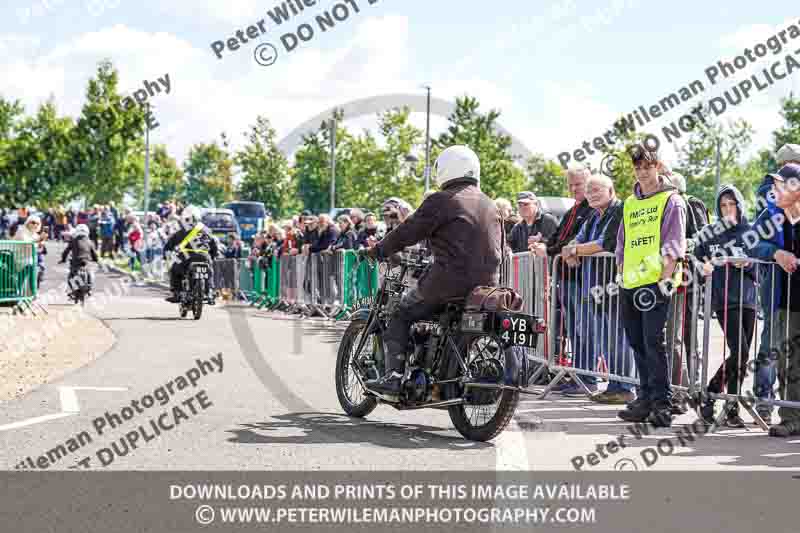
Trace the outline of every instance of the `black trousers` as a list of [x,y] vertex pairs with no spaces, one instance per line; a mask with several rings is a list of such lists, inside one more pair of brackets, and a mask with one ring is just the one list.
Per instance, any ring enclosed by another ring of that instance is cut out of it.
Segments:
[[386,371],[394,371],[403,372],[405,365],[405,358],[409,340],[409,331],[412,324],[417,321],[429,318],[444,307],[445,302],[435,301],[437,302],[426,301],[415,287],[407,292],[402,298],[390,319],[384,339],[387,349],[385,359]]
[[667,352],[665,328],[672,297],[664,295],[657,284],[651,284],[634,289],[622,289],[620,303],[625,330],[632,348],[640,380],[640,398],[646,399],[659,408],[671,407],[672,399],[670,380],[669,358]]
[[753,309],[737,307],[731,307],[726,310],[716,311],[718,321],[725,332],[726,340],[729,351],[729,355],[717,371],[709,383],[708,391],[718,393],[722,392],[723,372],[727,386],[727,394],[738,394],[746,373],[750,349],[754,334],[756,321],[756,311]]

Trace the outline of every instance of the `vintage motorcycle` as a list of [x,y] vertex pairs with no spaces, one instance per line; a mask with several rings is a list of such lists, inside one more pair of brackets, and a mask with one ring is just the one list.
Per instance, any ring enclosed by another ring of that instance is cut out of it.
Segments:
[[384,374],[384,336],[390,316],[408,287],[407,274],[420,272],[427,267],[427,261],[419,254],[405,254],[396,266],[387,266],[380,287],[370,305],[355,311],[340,343],[335,370],[336,389],[340,405],[349,416],[364,417],[371,413],[379,403],[386,403],[399,410],[430,408],[447,409],[455,428],[468,440],[488,441],[500,434],[511,421],[519,401],[520,394],[528,392],[519,384],[527,384],[527,358],[517,347],[535,348],[545,329],[543,321],[529,315],[510,312],[467,312],[464,299],[449,301],[438,315],[412,325],[405,372],[399,397],[387,397],[367,388],[366,381]]
[[87,298],[91,295],[92,287],[92,277],[86,265],[81,265],[74,276],[68,280],[69,289],[68,294],[69,299],[75,303],[84,306]]
[[212,273],[211,267],[208,263],[200,261],[192,261],[182,280],[181,290],[178,295],[180,299],[179,308],[181,318],[185,318],[191,309],[194,320],[199,320],[202,315],[204,302],[213,305],[215,302],[215,296],[211,287]]

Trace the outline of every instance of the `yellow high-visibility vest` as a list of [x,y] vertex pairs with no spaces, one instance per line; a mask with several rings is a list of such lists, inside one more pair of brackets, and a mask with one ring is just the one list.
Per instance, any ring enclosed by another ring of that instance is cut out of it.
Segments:
[[[663,269],[663,262],[661,254],[661,225],[666,204],[674,191],[664,191],[645,199],[639,199],[633,194],[624,203],[623,217],[625,240],[624,246],[623,287],[628,290],[660,282]],[[677,288],[681,278],[680,263],[677,263],[673,280]]]

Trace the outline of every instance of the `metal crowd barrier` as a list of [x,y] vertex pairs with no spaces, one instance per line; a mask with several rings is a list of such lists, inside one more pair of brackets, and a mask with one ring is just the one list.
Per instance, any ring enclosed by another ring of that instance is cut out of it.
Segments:
[[38,293],[37,278],[38,265],[37,248],[35,243],[16,241],[0,241],[0,302],[29,302],[36,298]]
[[638,374],[635,367],[633,354],[624,331],[619,296],[612,288],[616,278],[616,266],[613,254],[603,253],[580,258],[580,264],[576,267],[569,266],[558,256],[554,258],[553,267],[552,297],[556,306],[551,326],[556,328],[556,345],[550,357],[550,370],[557,373],[544,390],[542,399],[567,375],[588,395],[593,392],[586,386],[601,380],[609,381],[609,386],[621,389],[630,389],[638,384]]
[[214,286],[217,290],[224,289],[237,293],[239,289],[239,270],[240,261],[236,259],[216,259],[213,266],[214,274]]
[[[728,406],[735,402],[743,406],[763,429],[769,429],[761,415],[772,414],[774,407],[779,407],[780,416],[796,417],[790,410],[800,410],[800,350],[797,345],[800,340],[800,315],[791,309],[792,277],[798,274],[785,273],[779,264],[749,258],[719,257],[712,261],[725,272],[725,294],[721,296],[723,303],[722,309],[713,305],[714,297],[712,283],[706,283],[704,312],[705,332],[703,343],[702,383],[705,398],[726,400],[726,408],[719,413],[711,430],[715,429],[726,416]],[[728,297],[737,290],[741,296],[746,283],[755,285],[756,306],[740,305],[728,301]],[[753,390],[744,391],[742,384],[747,374],[753,374]],[[711,336],[711,319],[720,323],[721,335]],[[763,325],[759,327],[758,313],[763,313]],[[721,360],[711,358],[712,353],[721,354]],[[711,391],[712,380],[721,385]],[[736,263],[745,265],[741,275]],[[713,371],[716,379],[709,379]],[[731,380],[736,390],[731,390]]]

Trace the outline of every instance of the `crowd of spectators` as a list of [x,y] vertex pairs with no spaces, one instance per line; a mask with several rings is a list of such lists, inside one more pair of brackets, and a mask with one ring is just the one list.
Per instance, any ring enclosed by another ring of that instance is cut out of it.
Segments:
[[[686,385],[688,364],[697,358],[697,325],[688,314],[696,303],[682,278],[711,283],[711,311],[725,333],[729,355],[708,383],[709,392],[740,394],[759,311],[765,320],[755,367],[755,395],[762,400],[773,400],[775,379],[780,377],[782,398],[800,402],[800,353],[787,353],[779,333],[788,330],[790,338],[800,336],[800,298],[789,301],[785,293],[800,291],[800,277],[794,275],[800,255],[800,221],[790,216],[773,228],[774,215],[790,213],[800,202],[800,192],[788,186],[800,182],[800,145],[786,145],[776,154],[780,172],[767,175],[757,192],[759,201],[755,223],[748,222],[743,194],[731,185],[722,185],[713,207],[715,223],[704,203],[686,192],[686,178],[670,170],[656,153],[632,154],[636,176],[618,178],[634,181],[634,196],[618,198],[613,180],[580,167],[569,168],[564,177],[574,204],[558,219],[546,210],[533,190],[516,194],[516,206],[503,197],[495,200],[502,222],[507,254],[531,252],[533,257],[548,258],[554,283],[555,316],[550,318],[551,342],[560,361],[582,371],[579,379],[568,379],[552,390],[567,395],[591,394],[592,401],[628,405],[620,417],[669,425],[664,416],[686,412],[682,402],[674,401],[671,384]],[[154,261],[177,226],[182,205],[169,201],[143,217],[109,203],[77,211],[57,206],[39,214],[32,209],[0,210],[0,237],[35,242],[43,255],[47,239],[67,239],[76,224],[88,224],[91,239],[105,258],[128,257],[131,266]],[[269,221],[249,244],[235,234],[223,248],[224,257],[268,265],[274,257],[328,255],[341,251],[371,248],[414,212],[407,202],[395,197],[385,200],[379,214],[354,208],[336,217],[304,211],[283,222]],[[626,280],[632,270],[625,234],[626,203],[657,211],[661,221],[657,252],[661,265],[654,270],[638,265],[651,282],[675,282],[671,294],[657,294],[653,306],[643,311],[635,300],[641,286]],[[781,407],[781,423],[772,433],[779,436],[800,434],[800,411]],[[602,392],[593,373],[604,369],[617,376],[639,377],[641,385],[612,380]],[[725,420],[730,427],[744,427],[736,405],[726,404]],[[621,292],[594,294],[598,284],[616,281],[622,284]],[[713,399],[702,407],[702,417],[711,423],[715,416]],[[723,254],[741,259],[721,268],[712,260]],[[747,257],[776,262],[779,268],[749,264]],[[760,405],[758,414],[771,423],[771,409]],[[746,238],[756,230],[759,237],[755,244]],[[724,224],[721,232],[710,233],[715,224]],[[606,263],[588,258],[602,253]],[[755,281],[769,277],[770,283]]]

